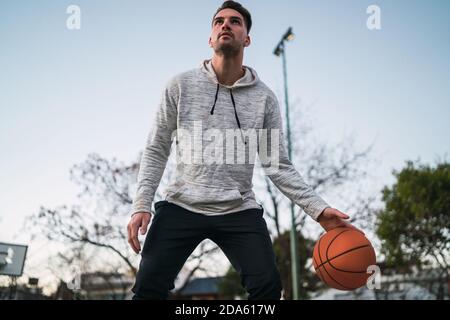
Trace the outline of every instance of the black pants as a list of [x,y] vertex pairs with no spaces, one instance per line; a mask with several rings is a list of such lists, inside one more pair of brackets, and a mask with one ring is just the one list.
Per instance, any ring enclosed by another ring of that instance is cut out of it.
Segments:
[[174,281],[187,259],[200,242],[207,238],[216,243],[228,258],[234,268],[240,275],[242,284],[249,294],[248,299],[280,299],[282,287],[280,278],[271,241],[263,215],[264,209],[251,209],[219,216],[207,216],[187,210],[166,200],[155,203],[155,213],[141,253],[142,257],[135,284],[132,290],[134,294],[133,299],[167,299],[170,290],[174,289]]

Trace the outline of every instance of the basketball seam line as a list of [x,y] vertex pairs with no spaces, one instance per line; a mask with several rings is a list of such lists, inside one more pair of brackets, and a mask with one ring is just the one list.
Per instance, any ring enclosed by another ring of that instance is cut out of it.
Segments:
[[340,286],[348,290],[354,290],[351,288],[347,287],[343,285],[331,276],[326,268],[323,265],[323,268],[329,277]]
[[[320,269],[317,269],[314,267],[317,273],[317,271],[318,271],[320,275],[319,277],[323,282],[324,277],[323,279],[322,272],[321,273]],[[317,264],[315,257],[313,255],[313,261]]]
[[[315,248],[313,250],[313,261],[318,265],[319,265],[316,260],[314,255],[314,251],[317,247],[317,251],[319,252],[319,258],[320,256],[320,240],[319,238],[319,242],[317,246],[315,246]],[[323,281],[323,279],[324,279],[320,270],[319,269],[319,274],[320,274],[319,278]],[[317,272],[317,269],[316,270]]]
[[[328,261],[328,262],[330,266],[336,270],[349,273],[367,273],[367,271],[366,270],[362,271],[349,271],[340,269],[334,266],[331,262],[334,258]],[[352,249],[354,250],[363,248],[368,247],[370,247],[370,245],[367,245],[359,247]]]
[[357,249],[359,249],[368,245],[357,247],[342,253],[330,259],[328,256],[329,249],[334,241],[343,233],[346,231],[353,231],[351,230],[344,230],[344,231],[335,236],[331,241],[326,250],[326,259],[327,259],[325,263],[328,262],[331,267],[336,270],[345,272],[354,273],[365,273],[365,271],[348,271],[339,269],[334,266],[331,262],[334,259],[342,255]]
[[[350,290],[352,289],[345,286],[340,283],[329,274],[328,270],[325,267],[323,268],[328,276],[336,283],[340,286],[348,290]],[[319,253],[319,257],[322,263],[320,248],[322,237],[319,240],[319,244],[318,249]],[[336,238],[341,234],[349,230],[344,230],[337,235],[335,237],[332,241]]]
[[[360,249],[366,247],[370,247],[369,243],[368,245],[365,245],[353,248],[343,252],[337,255],[332,258],[325,261],[318,266],[319,267],[327,263],[330,263],[331,266],[336,269],[339,270],[333,266],[330,262],[331,261],[339,257],[352,251]],[[353,272],[352,271],[340,270],[341,271],[349,272]],[[354,271],[355,272],[364,272],[362,271]]]
[[325,255],[326,257],[326,261],[329,261],[330,260],[328,256],[329,249],[334,241],[342,234],[350,230],[344,230],[338,234],[331,240],[326,249]]
[[[319,240],[318,253],[319,251],[320,265],[318,267],[322,266],[322,265],[328,261],[328,256],[327,259],[324,263],[322,260],[321,255],[321,244],[322,236]],[[330,243],[327,248],[326,255],[329,247],[336,238],[343,233],[349,230],[344,230],[337,234],[330,242]]]
[[[321,256],[321,244],[322,236],[319,240],[318,246],[318,250],[321,266],[323,263]],[[336,238],[341,234],[349,230],[343,230],[343,231],[339,233],[334,237],[330,243],[331,244],[334,240]]]

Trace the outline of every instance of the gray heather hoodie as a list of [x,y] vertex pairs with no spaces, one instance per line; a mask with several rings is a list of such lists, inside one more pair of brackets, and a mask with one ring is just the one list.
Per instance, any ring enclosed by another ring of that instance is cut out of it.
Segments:
[[[137,191],[133,203],[133,212],[150,212],[155,192],[159,184],[171,151],[172,141],[175,140],[177,156],[175,178],[163,192],[166,200],[194,212],[210,215],[222,215],[252,208],[262,209],[262,205],[256,201],[252,183],[255,156],[257,155],[267,175],[280,191],[300,207],[315,220],[324,209],[330,206],[308,186],[288,158],[282,131],[281,113],[276,96],[258,77],[257,73],[251,68],[244,65],[245,75],[230,86],[219,84],[210,60],[204,60],[198,68],[179,74],[169,81],[162,95],[161,102],[142,157],[139,171]],[[251,139],[256,131],[256,145]],[[245,156],[245,162],[234,159]]]

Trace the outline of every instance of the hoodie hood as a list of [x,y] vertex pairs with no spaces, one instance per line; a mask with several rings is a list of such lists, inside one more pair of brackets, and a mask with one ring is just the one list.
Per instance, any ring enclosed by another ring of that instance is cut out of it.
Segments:
[[[220,85],[229,89],[233,89],[241,87],[245,87],[254,85],[260,80],[255,70],[247,66],[243,65],[245,72],[244,76],[236,81],[233,85],[229,86],[228,85],[220,84]],[[212,66],[212,60],[210,59],[202,62],[200,67],[202,71],[207,74],[208,78],[216,84],[219,84],[217,77],[214,70]]]

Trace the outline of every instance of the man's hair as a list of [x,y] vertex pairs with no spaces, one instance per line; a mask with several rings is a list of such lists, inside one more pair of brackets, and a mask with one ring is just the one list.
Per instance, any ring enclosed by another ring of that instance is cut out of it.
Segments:
[[225,1],[217,10],[213,17],[213,22],[215,17],[221,10],[226,9],[231,9],[235,10],[240,13],[243,17],[247,28],[247,34],[249,34],[252,24],[251,16],[249,11],[240,4],[240,3],[233,1],[229,0],[231,1]]

